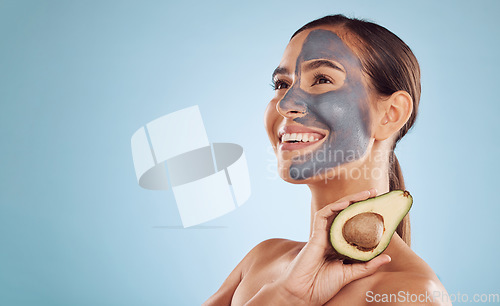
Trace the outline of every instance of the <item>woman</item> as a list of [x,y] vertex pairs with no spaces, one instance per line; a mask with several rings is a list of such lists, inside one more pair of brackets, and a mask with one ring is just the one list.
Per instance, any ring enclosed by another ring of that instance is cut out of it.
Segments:
[[270,102],[265,112],[265,126],[277,157],[280,176],[287,182],[308,185],[312,193],[310,237],[308,243],[279,239],[266,240],[252,249],[230,274],[221,287],[204,305],[363,305],[378,302],[398,304],[406,302],[434,305],[448,304],[446,291],[430,267],[410,249],[410,227],[408,215],[401,221],[387,249],[379,256],[366,263],[346,264],[336,258],[328,239],[330,225],[338,212],[354,202],[396,189],[404,189],[403,177],[394,153],[395,145],[407,132],[415,121],[420,97],[420,74],[418,62],[408,46],[389,30],[375,24],[334,14],[308,23],[293,35],[273,76],[275,96]]

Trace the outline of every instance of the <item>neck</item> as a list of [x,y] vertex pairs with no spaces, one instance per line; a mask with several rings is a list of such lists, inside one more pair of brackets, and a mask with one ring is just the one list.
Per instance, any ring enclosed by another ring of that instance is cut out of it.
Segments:
[[336,202],[342,198],[374,187],[377,191],[377,194],[382,194],[389,191],[389,181],[388,176],[384,175],[382,178],[371,175],[363,175],[363,173],[367,174],[372,173],[372,169],[387,169],[385,165],[380,165],[374,166],[367,163],[358,169],[363,169],[362,174],[355,179],[346,175],[339,175],[332,179],[313,183],[307,185],[310,189],[312,197],[311,204],[310,229],[310,236],[312,233],[313,223],[315,213],[327,205]]

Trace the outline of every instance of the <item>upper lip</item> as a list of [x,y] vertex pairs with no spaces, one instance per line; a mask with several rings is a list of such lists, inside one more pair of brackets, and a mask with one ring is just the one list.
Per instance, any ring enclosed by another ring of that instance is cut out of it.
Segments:
[[324,138],[325,134],[325,133],[321,131],[312,129],[304,126],[296,125],[285,125],[278,130],[278,137],[281,142],[281,139],[284,134],[301,133],[316,133],[321,134]]

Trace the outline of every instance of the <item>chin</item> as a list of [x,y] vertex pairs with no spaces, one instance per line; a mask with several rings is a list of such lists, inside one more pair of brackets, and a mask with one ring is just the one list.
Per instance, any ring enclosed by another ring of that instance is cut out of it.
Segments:
[[355,179],[353,180],[363,179],[363,177],[354,178],[349,174],[355,172],[357,173],[361,171],[362,167],[361,168],[362,161],[359,160],[351,162],[331,168],[322,169],[316,172],[318,174],[312,175],[314,176],[298,179],[293,177],[290,173],[290,167],[291,163],[287,162],[283,164],[278,164],[278,172],[280,177],[285,181],[289,183],[296,184],[328,184],[334,181],[350,180]]
[[312,178],[302,179],[298,180],[293,178],[287,173],[288,174],[280,174],[280,177],[285,181],[289,183],[296,184],[308,184],[312,182],[313,180]]
[[[291,162],[286,162],[286,163],[278,165],[278,173],[281,178],[285,181],[289,183],[296,184],[307,184],[320,183],[320,182],[324,183],[328,180],[335,179],[335,169],[338,168],[322,170],[319,174],[309,177],[301,178],[299,179],[290,174],[290,168]],[[321,173],[324,173],[327,175],[322,175]]]

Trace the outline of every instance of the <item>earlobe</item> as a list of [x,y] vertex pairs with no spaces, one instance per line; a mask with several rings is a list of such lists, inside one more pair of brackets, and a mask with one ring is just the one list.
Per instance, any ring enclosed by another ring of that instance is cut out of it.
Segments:
[[377,140],[384,140],[390,137],[401,129],[407,122],[413,110],[413,101],[410,95],[405,91],[397,91],[387,99],[378,103],[383,103],[381,118],[375,129],[375,133],[374,138]]

